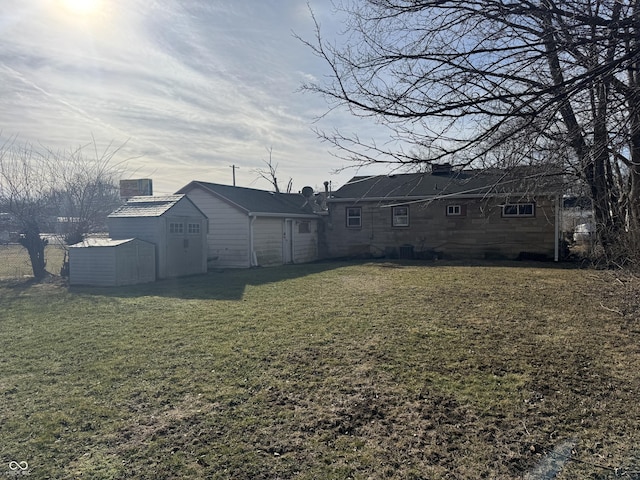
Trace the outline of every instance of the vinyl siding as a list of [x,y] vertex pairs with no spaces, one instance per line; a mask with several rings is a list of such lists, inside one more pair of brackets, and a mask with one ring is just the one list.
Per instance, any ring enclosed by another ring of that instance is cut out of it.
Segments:
[[213,267],[228,267],[234,268],[250,267],[249,244],[249,218],[244,212],[200,189],[196,188],[189,192],[188,196],[208,218],[209,230],[207,237],[207,256],[209,265]]
[[70,285],[114,286],[127,285],[155,281],[155,248],[153,244],[148,243],[137,240],[133,240],[124,244],[112,246],[73,247],[69,249]]
[[104,248],[96,247],[90,248],[75,248],[69,249],[69,263],[70,285],[77,285],[110,286],[116,285],[116,266],[115,255],[116,249],[111,247]]

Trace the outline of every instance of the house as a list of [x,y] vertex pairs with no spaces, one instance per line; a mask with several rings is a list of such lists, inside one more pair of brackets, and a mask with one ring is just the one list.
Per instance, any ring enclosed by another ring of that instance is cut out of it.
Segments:
[[489,171],[454,171],[448,164],[438,166],[430,173],[420,173],[373,176],[357,176],[333,193],[327,202],[329,212],[327,230],[330,257],[373,256],[476,258],[558,258],[560,196],[558,187],[544,175],[529,169],[507,172],[495,170]]
[[237,267],[268,266],[315,261],[318,257],[318,234],[320,218],[314,211],[315,202],[312,189],[305,187],[305,195],[274,192],[198,181],[193,181],[177,192],[186,195],[209,219],[209,231],[207,239],[209,266],[214,267]]
[[133,238],[117,240],[106,238],[90,238],[69,247],[69,281],[71,285],[110,286],[130,285],[156,281],[156,269],[155,246],[151,243]]
[[158,279],[203,273],[207,271],[206,243],[208,226],[207,218],[199,208],[185,195],[167,195],[163,196],[138,196],[130,198],[127,202],[109,215],[107,221],[110,236],[113,240],[135,238],[154,244],[156,251],[156,271]]

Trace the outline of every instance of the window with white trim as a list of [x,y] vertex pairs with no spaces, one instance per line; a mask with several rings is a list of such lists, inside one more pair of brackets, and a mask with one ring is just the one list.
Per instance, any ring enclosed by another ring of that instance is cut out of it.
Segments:
[[392,223],[393,227],[409,227],[409,206],[396,206],[392,208]]
[[361,228],[362,224],[362,214],[361,207],[347,207],[346,210],[346,224],[347,228]]
[[535,214],[535,203],[517,203],[515,204],[507,204],[503,205],[502,212],[502,217],[533,217]]
[[169,225],[169,233],[172,234],[183,234],[184,232],[184,224],[182,223],[171,222]]
[[463,210],[461,205],[447,205],[446,210],[446,215],[449,216],[462,216],[463,214]]
[[187,228],[187,233],[190,234],[200,234],[200,224],[198,223],[188,223]]

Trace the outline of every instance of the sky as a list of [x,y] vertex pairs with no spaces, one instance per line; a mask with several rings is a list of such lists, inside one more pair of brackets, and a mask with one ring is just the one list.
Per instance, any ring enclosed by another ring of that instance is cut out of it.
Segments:
[[123,178],[152,178],[155,194],[171,194],[193,180],[232,185],[234,164],[237,186],[266,189],[272,186],[258,174],[270,158],[276,168],[281,189],[291,177],[295,192],[307,185],[321,190],[325,180],[335,189],[357,174],[372,174],[374,170],[355,170],[319,139],[312,129],[339,130],[384,142],[385,132],[374,124],[339,110],[322,117],[329,109],[324,99],[299,89],[304,82],[323,79],[329,73],[327,66],[293,35],[312,40],[315,36],[311,8],[328,40],[338,39],[342,24],[327,0],[48,0],[3,0],[0,28],[0,137],[59,151],[89,145],[88,153],[105,151],[109,145],[120,148],[115,158],[127,168]]

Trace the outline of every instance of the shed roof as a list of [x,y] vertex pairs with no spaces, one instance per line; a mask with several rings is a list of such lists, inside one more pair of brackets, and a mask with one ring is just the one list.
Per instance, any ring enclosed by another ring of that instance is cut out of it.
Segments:
[[231,204],[249,214],[278,215],[289,216],[293,215],[314,216],[313,208],[308,199],[301,194],[273,192],[263,190],[197,181],[193,181],[178,191],[185,194],[195,188],[200,188]]
[[134,238],[122,239],[100,238],[88,238],[80,242],[69,246],[69,248],[79,248],[102,247],[113,247],[128,243],[136,240],[141,242],[148,243]]
[[180,201],[186,195],[177,194],[172,195],[154,196],[137,196],[129,198],[126,203],[117,209],[109,215],[110,218],[133,217],[157,217],[161,216]]
[[517,171],[481,170],[456,171],[440,174],[424,173],[366,176],[355,176],[343,186],[334,192],[330,201],[337,201],[351,199],[386,199],[431,198],[451,196],[488,196],[495,195],[556,193],[559,189],[559,183],[556,175],[550,176],[548,172],[530,169]]

